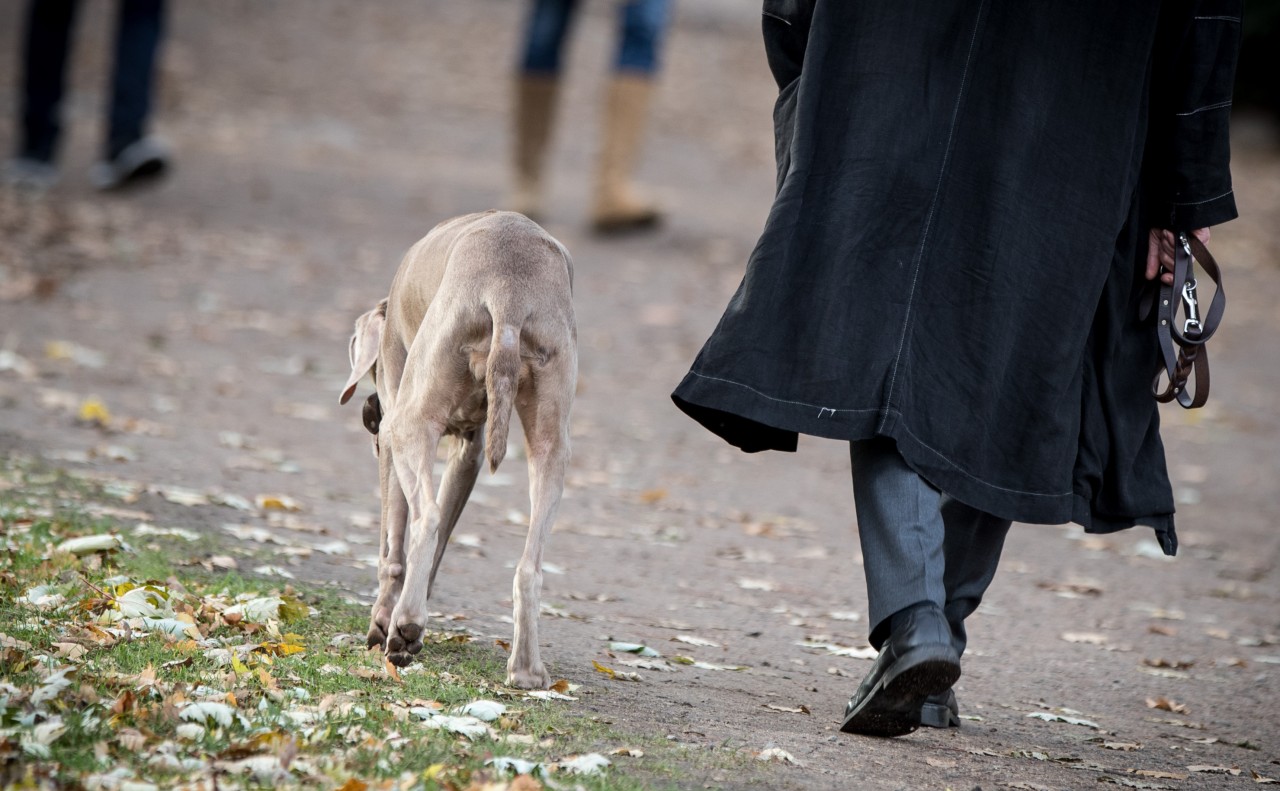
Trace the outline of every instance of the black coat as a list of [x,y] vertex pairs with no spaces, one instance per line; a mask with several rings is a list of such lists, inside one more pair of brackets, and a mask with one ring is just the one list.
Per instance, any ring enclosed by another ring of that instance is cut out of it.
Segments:
[[1150,524],[1168,553],[1174,552],[1173,503],[1150,385],[1159,359],[1154,331],[1137,310],[1149,227],[1194,230],[1234,218],[1226,123],[1240,32],[1241,1],[1082,0],[765,0],[766,54],[781,91],[775,110],[778,172],[777,196],[738,292],[673,397],[682,410],[742,450],[795,450],[798,432],[843,440],[893,436],[906,460],[933,485],[976,508],[1019,522],[1078,522],[1094,533]]

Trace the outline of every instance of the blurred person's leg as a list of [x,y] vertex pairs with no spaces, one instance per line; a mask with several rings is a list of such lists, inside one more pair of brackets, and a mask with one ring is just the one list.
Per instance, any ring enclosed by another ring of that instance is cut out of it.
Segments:
[[945,526],[941,510],[943,495],[908,465],[892,439],[878,438],[850,443],[856,513],[867,588],[871,642],[881,653],[847,705],[842,731],[892,737],[913,731],[920,725],[923,706],[931,695],[945,693],[960,675],[960,662],[945,615]]
[[[964,620],[977,609],[994,577],[1011,522],[975,509],[944,494],[941,501],[941,511],[945,527],[944,554],[945,562],[944,585],[946,593],[944,612],[951,630],[953,648],[962,656],[968,640]],[[958,707],[953,690],[930,696],[922,710],[922,724],[942,728],[959,726]]]
[[111,101],[104,160],[96,165],[92,173],[93,182],[100,188],[108,189],[160,174],[168,167],[168,153],[159,142],[146,136],[146,129],[151,110],[157,55],[164,27],[165,0],[121,0],[116,32]]
[[5,165],[5,181],[23,186],[42,187],[51,185],[56,178],[55,160],[62,127],[61,111],[71,33],[79,3],[75,0],[32,0],[28,3],[20,82],[21,101],[19,138],[14,158]]
[[654,226],[661,218],[661,213],[651,201],[641,196],[631,182],[641,147],[656,75],[659,68],[659,56],[670,13],[670,0],[627,0],[620,9],[620,36],[614,76],[610,83],[606,100],[593,222],[598,231],[611,231]]
[[525,45],[514,95],[514,146],[515,190],[510,202],[510,208],[538,220],[541,214],[545,167],[559,94],[559,78],[564,43],[575,16],[579,0],[535,0],[530,4],[525,33]]

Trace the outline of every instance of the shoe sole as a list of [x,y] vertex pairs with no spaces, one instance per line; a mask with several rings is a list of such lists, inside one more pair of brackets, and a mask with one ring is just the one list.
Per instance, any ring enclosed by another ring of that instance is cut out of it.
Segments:
[[886,675],[857,708],[846,716],[841,726],[842,732],[875,736],[893,737],[910,733],[920,728],[922,707],[929,696],[942,692],[953,686],[962,673],[953,650],[948,646],[923,646],[904,655],[895,664],[904,667],[900,671]]

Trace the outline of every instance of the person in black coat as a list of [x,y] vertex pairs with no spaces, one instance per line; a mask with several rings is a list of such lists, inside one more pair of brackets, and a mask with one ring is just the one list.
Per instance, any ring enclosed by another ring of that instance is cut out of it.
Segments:
[[928,725],[958,725],[953,685],[966,641],[964,619],[975,610],[993,576],[1010,521],[1052,524],[1076,521],[1093,533],[1150,525],[1167,554],[1176,552],[1173,501],[1150,381],[1160,358],[1153,320],[1139,318],[1141,297],[1172,263],[1174,230],[1208,239],[1208,227],[1237,216],[1229,173],[1228,119],[1240,31],[1242,0],[1152,0],[1063,4],[1017,0],[765,0],[763,21],[767,58],[780,89],[774,115],[778,171],[776,199],[737,293],[672,398],[681,410],[744,451],[795,450],[799,433],[850,441],[856,506],[868,588],[872,643],[881,655],[845,710],[844,731],[895,736]]

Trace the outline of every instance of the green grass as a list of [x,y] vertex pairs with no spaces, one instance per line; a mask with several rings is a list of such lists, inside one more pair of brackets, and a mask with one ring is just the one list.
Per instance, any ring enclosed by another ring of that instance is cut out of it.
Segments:
[[[0,634],[7,636],[0,647],[0,787],[76,787],[91,775],[120,770],[162,788],[217,773],[220,787],[389,788],[439,789],[502,788],[511,777],[484,765],[486,757],[505,756],[552,764],[574,755],[640,747],[643,758],[610,755],[613,767],[590,776],[552,775],[553,783],[599,791],[673,787],[690,777],[731,769],[739,783],[755,769],[739,752],[690,753],[658,738],[619,734],[606,724],[582,715],[573,701],[536,701],[496,683],[505,674],[505,656],[494,646],[469,642],[465,635],[438,633],[420,660],[394,680],[362,643],[368,613],[334,589],[289,585],[236,574],[212,574],[192,565],[175,570],[163,553],[145,547],[150,539],[131,540],[125,525],[87,516],[82,504],[110,499],[107,492],[66,476],[0,459]],[[190,618],[200,636],[162,634],[111,636],[104,622],[128,587],[149,582],[188,592],[168,599],[176,618]],[[415,706],[437,707],[442,713],[479,699],[497,699],[509,707],[504,717],[475,739],[425,727],[407,712]],[[300,618],[287,606],[275,617],[234,621],[220,614],[238,596],[277,596],[311,614]],[[138,548],[75,556],[52,549],[67,538],[114,532]],[[182,716],[188,705],[210,701],[228,705],[234,719],[225,727],[206,722],[201,732]],[[271,777],[240,773],[237,762],[282,755],[294,756]],[[64,604],[43,610],[17,600],[41,584],[64,597]],[[68,667],[69,684],[38,702],[49,674]],[[64,731],[41,748],[32,746],[38,731],[60,717]],[[253,646],[253,651],[227,663],[240,645]]]

